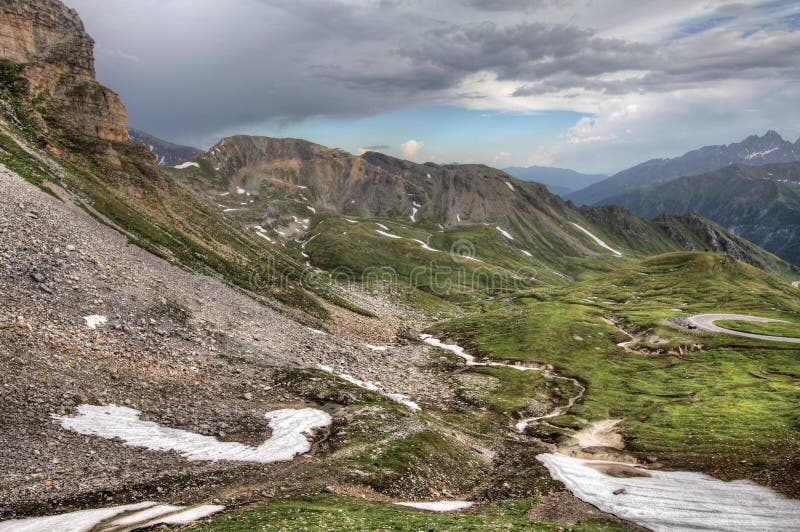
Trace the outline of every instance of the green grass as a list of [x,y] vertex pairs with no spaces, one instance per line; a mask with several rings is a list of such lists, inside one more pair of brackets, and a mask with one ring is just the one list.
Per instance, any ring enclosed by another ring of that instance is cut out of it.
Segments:
[[748,333],[793,338],[800,338],[800,324],[796,323],[776,323],[778,322],[766,323],[751,322],[728,320],[715,321],[715,325],[732,330]]
[[[568,415],[551,421],[556,425],[579,427],[586,421],[613,418],[624,418],[622,428],[630,450],[674,457],[725,456],[731,459],[758,460],[765,469],[781,470],[800,441],[800,411],[795,407],[800,399],[800,360],[796,348],[722,335],[685,336],[681,331],[661,324],[662,317],[689,314],[670,312],[670,306],[683,302],[686,309],[746,312],[763,315],[796,316],[797,303],[789,297],[784,284],[769,275],[740,264],[720,264],[717,256],[702,254],[680,254],[647,260],[637,269],[612,274],[551,294],[551,299],[521,298],[482,314],[449,321],[437,327],[436,333],[461,343],[474,353],[494,359],[535,361],[552,364],[561,374],[577,378],[588,386],[585,398]],[[644,354],[628,354],[615,345],[627,338],[602,320],[612,316],[624,320],[628,327],[640,330],[650,351]],[[677,347],[705,343],[707,350],[680,355]],[[649,337],[655,334],[668,342],[664,345]],[[590,295],[597,300],[574,303]],[[603,300],[618,300],[618,305],[603,304]]]
[[340,531],[363,530],[388,531],[456,531],[513,530],[606,531],[627,530],[621,525],[611,521],[599,519],[586,520],[574,526],[560,526],[535,523],[524,517],[531,503],[527,500],[512,500],[497,504],[485,505],[456,514],[438,514],[399,507],[389,504],[335,496],[331,495],[288,499],[239,510],[212,518],[209,522],[193,525],[189,530],[198,531],[222,531],[239,532],[261,530],[300,531],[315,530]]

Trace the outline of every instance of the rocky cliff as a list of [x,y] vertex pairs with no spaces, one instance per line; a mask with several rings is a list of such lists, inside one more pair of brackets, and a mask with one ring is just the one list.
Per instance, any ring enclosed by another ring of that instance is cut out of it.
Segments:
[[26,65],[23,74],[29,83],[28,90],[30,97],[45,96],[52,98],[60,107],[65,117],[75,126],[85,133],[105,140],[122,141],[127,139],[126,112],[117,94],[96,82],[95,77],[93,51],[94,41],[85,31],[78,14],[57,0],[3,0],[0,4],[0,60]]

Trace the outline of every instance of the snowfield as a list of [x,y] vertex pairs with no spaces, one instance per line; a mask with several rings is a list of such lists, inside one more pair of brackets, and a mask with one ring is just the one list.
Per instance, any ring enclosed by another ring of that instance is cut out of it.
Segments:
[[222,442],[213,437],[162,426],[154,422],[139,420],[140,412],[134,409],[112,405],[98,406],[84,404],[79,406],[77,416],[53,416],[64,429],[88,435],[109,439],[120,438],[126,445],[158,451],[175,451],[187,459],[212,461],[225,460],[266,463],[291,460],[298,454],[307,453],[312,447],[306,436],[315,429],[331,425],[332,420],[329,414],[313,408],[276,410],[266,413],[272,433],[271,437],[258,447],[252,447],[236,442]]
[[800,501],[789,499],[767,488],[745,481],[726,482],[698,473],[639,469],[644,476],[625,478],[612,477],[601,471],[603,465],[615,463],[588,460],[556,454],[541,454],[536,458],[545,465],[553,478],[561,481],[574,495],[604,511],[657,531],[733,530],[738,531],[795,531],[800,520]]
[[148,501],[140,503],[99,509],[85,510],[50,516],[21,519],[0,522],[0,532],[39,532],[45,530],[49,532],[91,532],[102,524],[105,529],[126,529],[151,527],[159,524],[176,525],[186,525],[223,510],[225,506],[215,505],[204,505],[191,508],[169,505],[164,505]]
[[194,167],[199,168],[199,164],[195,162],[185,162],[178,165],[174,166],[175,169],[179,169],[180,170],[185,169],[190,167]]

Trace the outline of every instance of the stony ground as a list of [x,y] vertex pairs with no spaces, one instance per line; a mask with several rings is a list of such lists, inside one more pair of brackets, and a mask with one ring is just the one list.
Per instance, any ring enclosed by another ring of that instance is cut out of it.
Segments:
[[[380,381],[387,391],[407,394],[420,403],[443,401],[451,393],[439,378],[420,369],[429,358],[423,349],[396,338],[396,331],[421,326],[418,318],[391,302],[364,295],[359,299],[382,316],[376,320],[337,310],[332,324],[302,323],[212,278],[187,273],[129,244],[121,234],[97,222],[69,202],[59,202],[0,167],[0,427],[0,518],[84,506],[88,503],[119,502],[170,493],[175,502],[232,494],[231,483],[246,483],[255,478],[306,476],[315,459],[311,456],[291,463],[260,466],[224,463],[189,462],[172,453],[157,453],[64,431],[52,419],[51,414],[72,414],[79,403],[126,405],[143,411],[145,418],[177,428],[253,444],[260,443],[268,430],[262,414],[271,409],[306,405],[298,396],[273,383],[276,368],[328,365],[366,380]],[[92,331],[82,318],[89,315],[106,315],[108,324]],[[381,353],[364,345],[371,338],[397,346]]]

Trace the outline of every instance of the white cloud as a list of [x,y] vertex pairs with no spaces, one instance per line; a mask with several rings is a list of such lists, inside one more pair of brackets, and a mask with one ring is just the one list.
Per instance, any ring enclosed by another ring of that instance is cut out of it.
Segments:
[[414,160],[419,152],[424,146],[424,142],[414,139],[409,140],[400,144],[401,154],[404,159],[410,160]]
[[509,166],[511,160],[512,154],[507,151],[501,151],[494,156],[493,161],[496,167],[504,167]]

